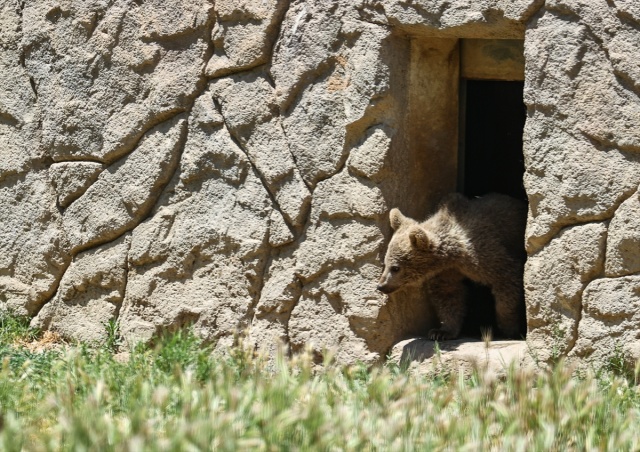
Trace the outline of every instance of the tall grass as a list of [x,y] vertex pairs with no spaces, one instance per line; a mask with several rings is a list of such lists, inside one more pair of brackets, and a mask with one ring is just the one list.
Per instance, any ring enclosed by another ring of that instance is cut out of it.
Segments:
[[27,329],[13,329],[16,334],[0,333],[0,450],[35,450],[351,450],[529,450],[640,449],[640,396],[636,387],[626,379],[607,374],[577,378],[559,366],[554,371],[537,374],[511,371],[505,381],[486,380],[479,376],[430,377],[411,375],[391,365],[370,369],[358,366],[325,365],[322,370],[315,370],[308,356],[287,359],[281,356],[273,363],[239,346],[225,356],[216,355],[188,331],[162,338],[154,348],[135,348],[125,362],[118,362],[109,348],[95,349],[79,346],[60,351],[30,352],[22,347],[11,345],[20,334],[36,334]]

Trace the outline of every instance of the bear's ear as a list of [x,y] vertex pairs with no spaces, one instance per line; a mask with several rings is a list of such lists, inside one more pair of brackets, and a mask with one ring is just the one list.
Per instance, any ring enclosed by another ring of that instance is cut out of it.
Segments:
[[418,226],[416,226],[411,228],[409,232],[409,236],[412,246],[418,249],[423,250],[427,250],[435,245],[435,241],[433,235],[428,233],[429,232]]
[[390,222],[391,228],[395,231],[399,229],[399,228],[407,219],[400,211],[398,208],[393,208],[390,212]]

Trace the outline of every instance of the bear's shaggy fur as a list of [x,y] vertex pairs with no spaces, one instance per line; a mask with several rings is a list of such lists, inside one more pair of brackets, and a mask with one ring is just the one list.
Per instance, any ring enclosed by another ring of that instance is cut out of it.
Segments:
[[459,335],[467,309],[463,282],[465,278],[489,287],[495,299],[497,325],[501,333],[508,337],[522,337],[525,312],[523,288],[523,269],[526,257],[524,246],[524,233],[526,218],[526,203],[504,195],[492,194],[470,200],[459,194],[451,194],[444,199],[435,214],[422,223],[406,217],[396,208],[390,212],[391,227],[395,231],[386,253],[384,271],[378,285],[379,290],[388,294],[404,287],[419,285],[429,279],[429,300],[435,309],[441,327],[429,331],[429,338],[435,340],[454,339]]

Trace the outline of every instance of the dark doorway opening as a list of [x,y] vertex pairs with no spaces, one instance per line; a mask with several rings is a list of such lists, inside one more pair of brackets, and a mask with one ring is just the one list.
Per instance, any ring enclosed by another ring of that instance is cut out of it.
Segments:
[[459,175],[460,189],[468,197],[479,196],[492,192],[502,193],[526,201],[527,197],[523,185],[524,163],[522,150],[523,146],[523,132],[526,116],[526,108],[523,102],[524,81],[500,81],[462,80],[461,93],[461,138],[460,167],[463,173]]
[[[460,138],[458,190],[469,197],[481,196],[493,192],[501,193],[526,201],[527,197],[523,184],[524,167],[523,150],[523,132],[526,116],[526,108],[523,102],[523,93],[524,83],[520,81],[491,81],[462,79],[460,89]],[[491,329],[495,338],[497,330],[495,322],[495,302],[489,288],[478,285],[469,281],[467,289],[470,301],[468,314],[463,329],[464,336],[480,337],[484,330]]]

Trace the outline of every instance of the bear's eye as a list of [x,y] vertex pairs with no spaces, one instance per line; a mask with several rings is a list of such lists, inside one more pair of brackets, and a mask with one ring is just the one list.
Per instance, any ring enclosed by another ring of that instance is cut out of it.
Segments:
[[395,273],[399,271],[400,269],[400,267],[398,266],[391,266],[390,269],[391,272]]

